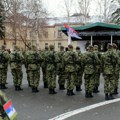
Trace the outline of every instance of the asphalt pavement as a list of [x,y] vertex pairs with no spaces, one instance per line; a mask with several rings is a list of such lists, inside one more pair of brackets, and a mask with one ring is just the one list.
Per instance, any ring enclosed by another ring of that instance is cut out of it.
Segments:
[[[43,89],[42,74],[41,77],[40,84],[38,93],[32,93],[30,87],[28,87],[25,69],[23,66],[23,72],[24,74],[23,79],[23,83],[22,88],[25,90],[19,92],[14,90],[13,82],[11,72],[9,67],[8,76],[8,78],[7,83],[8,89],[4,91],[9,99],[12,99],[13,104],[18,114],[18,120],[47,120],[54,117],[59,115],[76,109],[81,108],[97,103],[105,101],[104,98],[104,91],[103,86],[104,80],[103,82],[103,78],[101,75],[100,93],[96,94],[94,94],[94,97],[89,99],[84,97],[84,81],[83,82],[82,88],[83,90],[80,92],[74,92],[77,94],[74,96],[67,96],[66,94],[66,90],[60,91],[58,87],[58,84],[56,89],[57,93],[56,95],[49,95],[48,93],[48,89]],[[84,112],[73,116],[69,118],[66,119],[69,120],[119,120],[120,110],[120,102],[115,102],[117,103],[114,103],[93,109],[89,111]],[[119,98],[120,96],[120,95],[117,95],[116,98]]]

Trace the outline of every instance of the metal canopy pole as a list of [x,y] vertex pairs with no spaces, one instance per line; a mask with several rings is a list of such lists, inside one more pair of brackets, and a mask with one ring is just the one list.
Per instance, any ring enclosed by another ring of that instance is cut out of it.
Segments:
[[93,45],[93,36],[91,36],[91,45]]
[[113,36],[111,34],[111,46],[113,42]]

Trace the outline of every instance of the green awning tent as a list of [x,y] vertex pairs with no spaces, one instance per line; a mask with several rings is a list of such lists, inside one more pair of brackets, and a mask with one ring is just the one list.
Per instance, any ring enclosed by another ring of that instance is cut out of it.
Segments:
[[[120,25],[110,24],[98,22],[90,24],[88,24],[84,26],[80,26],[74,27],[70,26],[73,28],[80,34],[78,35],[82,37],[82,40],[91,40],[91,35],[92,37],[92,39],[95,40],[111,40],[111,35],[112,37],[112,39],[115,40],[120,40]],[[61,31],[65,34],[67,35],[67,32],[65,27],[61,27]],[[72,38],[72,40],[77,40],[77,41],[80,39]]]

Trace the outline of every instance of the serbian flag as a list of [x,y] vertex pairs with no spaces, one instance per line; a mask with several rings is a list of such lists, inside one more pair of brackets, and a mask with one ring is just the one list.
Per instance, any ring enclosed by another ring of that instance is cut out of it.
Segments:
[[65,27],[67,31],[68,35],[68,42],[70,42],[69,45],[71,42],[71,37],[78,38],[76,39],[81,39],[83,38],[79,37],[78,33],[72,28],[66,24],[64,24]]
[[17,113],[10,99],[4,106],[3,104],[3,107],[9,119],[12,120],[17,116]]

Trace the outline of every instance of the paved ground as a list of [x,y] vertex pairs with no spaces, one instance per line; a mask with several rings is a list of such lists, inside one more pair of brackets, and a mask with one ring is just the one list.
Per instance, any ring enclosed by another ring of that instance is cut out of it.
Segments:
[[[93,104],[98,103],[104,101],[103,86],[103,78],[101,77],[100,93],[94,95],[94,98],[88,99],[87,100],[84,96],[84,86],[82,92],[76,92],[76,95],[71,97],[66,96],[66,90],[62,91],[59,90],[57,86],[56,91],[59,93],[55,95],[49,95],[48,93],[48,89],[44,89],[43,86],[42,80],[40,82],[40,86],[39,88],[40,92],[36,94],[35,93],[31,93],[31,89],[28,87],[26,77],[25,69],[23,68],[24,73],[23,84],[22,88],[25,90],[19,92],[15,91],[13,86],[11,73],[9,69],[8,76],[8,85],[9,89],[5,90],[5,92],[8,98],[12,99],[14,105],[18,113],[18,120],[47,120],[63,113],[87,106]],[[67,119],[68,120],[92,120],[119,120],[119,115],[120,111],[119,106],[120,108],[120,102],[119,102],[112,104],[97,108],[80,114],[78,114]],[[118,94],[116,97],[116,98],[120,97]],[[41,78],[42,79],[42,75]]]

